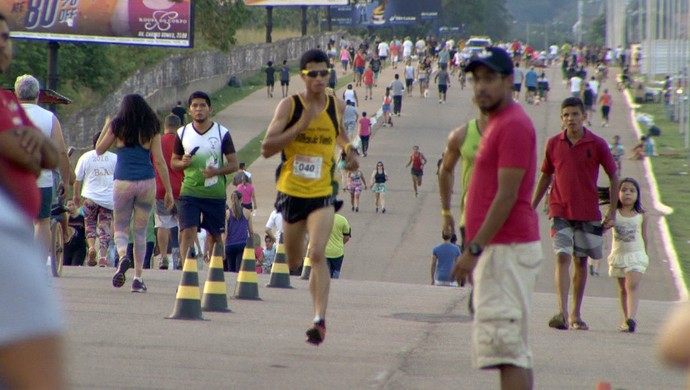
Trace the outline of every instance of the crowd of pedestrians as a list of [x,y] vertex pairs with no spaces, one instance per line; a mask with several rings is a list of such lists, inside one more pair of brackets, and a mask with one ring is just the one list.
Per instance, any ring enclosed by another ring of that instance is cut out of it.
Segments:
[[[311,261],[310,289],[315,317],[306,332],[307,342],[318,345],[325,340],[330,279],[339,278],[345,255],[344,247],[353,234],[348,220],[341,214],[342,201],[336,199],[334,155],[340,154],[343,190],[349,192],[351,211],[359,213],[361,194],[371,186],[376,211],[386,212],[385,195],[389,179],[382,161],[377,162],[368,185],[358,157],[366,158],[373,133],[371,116],[356,109],[360,103],[355,88],[364,88],[365,100],[374,100],[373,91],[389,61],[393,71],[403,64],[402,74],[395,73],[382,98],[383,126],[393,126],[392,116],[401,117],[403,96],[412,97],[414,82],[420,84],[420,97],[427,97],[430,79],[438,86],[438,104],[445,103],[453,75],[472,74],[474,102],[479,109],[478,117],[452,131],[438,171],[442,221],[442,243],[432,248],[431,285],[456,287],[471,284],[470,308],[475,317],[475,333],[505,334],[506,338],[474,338],[474,364],[481,368],[498,368],[502,383],[527,388],[533,387],[532,356],[527,337],[532,291],[543,259],[535,210],[546,194],[552,227],[558,312],[547,323],[554,329],[589,330],[580,313],[587,279],[588,260],[603,258],[603,232],[613,230],[613,249],[608,259],[610,276],[618,283],[622,316],[621,331],[635,333],[640,281],[648,265],[645,211],[640,202],[640,187],[634,178],[619,179],[622,149],[617,138],[611,146],[591,130],[596,103],[601,104],[602,126],[608,126],[611,98],[598,75],[587,82],[583,65],[565,81],[572,96],[560,103],[561,132],[547,141],[538,182],[535,128],[519,101],[524,82],[526,104],[536,104],[550,88],[543,72],[539,75],[532,64],[524,74],[518,59],[499,47],[488,48],[482,57],[462,58],[455,43],[393,38],[353,50],[349,42],[340,42],[340,49],[310,50],[301,57],[299,69],[304,89],[289,97],[289,71],[285,62],[279,71],[283,95],[262,144],[262,156],[282,155],[277,177],[275,206],[265,226],[265,236],[257,260],[263,272],[269,272],[282,243],[290,268],[298,268],[307,254]],[[258,206],[250,173],[238,161],[230,130],[212,119],[211,98],[204,92],[192,92],[184,108],[166,117],[162,130],[157,116],[141,95],[125,95],[118,111],[93,138],[94,149],[81,156],[72,174],[57,118],[37,105],[39,82],[31,76],[21,76],[14,87],[23,111],[10,112],[15,97],[0,93],[2,156],[11,159],[12,141],[26,150],[23,140],[7,139],[7,118],[26,124],[13,133],[18,138],[32,136],[35,149],[20,166],[32,173],[60,167],[61,187],[69,190],[74,178],[74,195],[67,204],[70,230],[66,265],[109,266],[108,251],[113,236],[117,251],[112,286],[123,287],[129,267],[135,269],[130,291],[144,294],[148,289],[143,280],[147,237],[155,224],[161,269],[182,268],[202,229],[209,235],[205,247],[224,245],[224,271],[238,272],[247,240],[258,236],[254,215]],[[28,235],[28,220],[35,220],[36,239],[43,241],[54,181],[45,171],[32,187],[42,188],[30,201],[19,199],[10,182],[2,182],[0,208],[17,213],[16,222],[2,221],[0,231]],[[47,309],[42,318],[48,325],[33,334],[50,335],[38,345],[43,357],[35,361],[55,383],[61,382],[59,367],[45,368],[43,362],[59,354],[60,315]],[[421,185],[427,159],[416,144],[405,167],[410,167],[415,199]],[[338,100],[328,88],[338,58],[344,74],[352,66],[354,81]],[[462,159],[461,214],[457,227],[450,208],[455,165]],[[609,206],[602,220],[597,183],[600,166],[609,177]],[[274,69],[271,61],[266,68],[267,97],[273,97]],[[226,198],[227,175],[234,174],[235,190]],[[41,289],[38,303],[56,307]],[[575,63],[589,52],[575,49]],[[573,285],[573,306],[568,310],[568,292]],[[15,373],[8,376],[20,376],[28,370],[20,366]],[[0,14],[0,29],[8,26]],[[568,272],[574,263],[572,283]],[[13,266],[12,274],[25,272]],[[30,257],[42,257],[38,249]],[[308,236],[308,254],[303,243]]]

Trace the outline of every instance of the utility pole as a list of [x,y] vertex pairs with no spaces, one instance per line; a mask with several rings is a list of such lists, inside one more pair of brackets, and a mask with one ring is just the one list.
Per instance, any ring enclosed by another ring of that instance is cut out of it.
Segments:
[[266,29],[266,33],[265,42],[268,43],[272,43],[272,38],[273,16],[273,7],[271,6],[267,6],[266,9],[266,23],[265,27]]

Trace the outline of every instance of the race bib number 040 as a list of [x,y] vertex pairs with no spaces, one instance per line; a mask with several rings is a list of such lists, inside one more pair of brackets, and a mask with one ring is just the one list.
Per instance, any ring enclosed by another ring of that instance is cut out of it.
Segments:
[[321,176],[321,170],[323,159],[322,157],[296,155],[294,159],[293,168],[293,174],[300,177],[307,179],[319,179]]

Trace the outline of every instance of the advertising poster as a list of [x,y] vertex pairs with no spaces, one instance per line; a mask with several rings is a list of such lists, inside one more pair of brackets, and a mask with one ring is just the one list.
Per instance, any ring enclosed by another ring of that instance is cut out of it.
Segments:
[[332,23],[336,25],[353,26],[372,26],[395,25],[412,25],[424,21],[437,19],[441,8],[441,0],[410,1],[408,0],[380,0],[376,1],[355,1],[351,4],[346,6],[331,7],[331,17]]
[[0,12],[7,17],[13,38],[22,38],[44,40],[90,42],[179,47],[192,47],[193,43],[192,29],[193,23],[192,0],[0,0]]
[[319,6],[340,5],[344,5],[348,4],[348,0],[244,0],[244,4],[247,6],[264,6],[262,7],[271,6]]

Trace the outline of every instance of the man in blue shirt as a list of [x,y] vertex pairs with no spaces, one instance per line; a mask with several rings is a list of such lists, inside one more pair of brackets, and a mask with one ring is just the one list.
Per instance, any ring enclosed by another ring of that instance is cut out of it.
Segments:
[[446,286],[457,287],[457,282],[452,279],[451,274],[454,265],[456,261],[461,255],[459,247],[455,244],[451,243],[451,239],[454,234],[445,231],[442,235],[444,242],[434,247],[432,251],[431,268],[431,284],[437,286]]
[[532,66],[530,69],[525,75],[525,85],[527,89],[526,100],[527,104],[533,104],[536,95],[538,83],[538,76],[536,72]]

